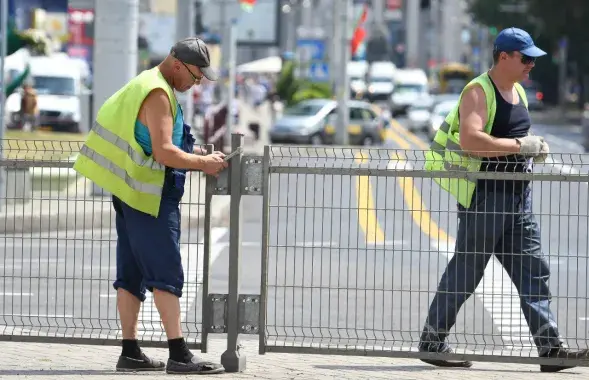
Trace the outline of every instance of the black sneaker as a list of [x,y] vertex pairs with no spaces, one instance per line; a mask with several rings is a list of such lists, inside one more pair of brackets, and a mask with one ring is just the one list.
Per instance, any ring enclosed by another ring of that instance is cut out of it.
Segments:
[[144,354],[142,354],[142,359],[137,359],[124,356],[120,356],[116,366],[116,371],[121,372],[129,372],[152,371],[163,371],[165,368],[165,363],[161,361],[152,359],[148,357]]
[[[468,361],[454,360],[432,359],[419,359],[423,362],[439,367],[469,368],[472,367],[472,362]],[[435,347],[429,346],[424,344],[419,346],[419,352],[445,353],[451,354],[454,353],[450,347],[446,345]]]
[[195,356],[187,363],[182,362],[178,362],[168,358],[166,369],[167,374],[199,374],[203,375],[208,374],[215,374],[222,373],[225,371],[224,367],[220,364],[204,361]]
[[[555,358],[564,359],[589,360],[589,350],[573,351],[569,349],[565,348],[557,348],[559,349],[554,349],[543,355],[541,357]],[[558,372],[567,369],[574,368],[577,366],[570,366],[548,365],[540,365],[540,372]]]

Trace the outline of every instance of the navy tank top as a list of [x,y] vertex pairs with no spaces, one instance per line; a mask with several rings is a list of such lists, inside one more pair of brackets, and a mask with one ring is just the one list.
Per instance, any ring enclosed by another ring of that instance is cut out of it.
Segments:
[[[501,94],[492,79],[491,80],[495,92],[497,109],[490,136],[501,138],[519,138],[524,137],[528,134],[531,127],[531,118],[522,98],[517,91],[518,100],[518,104],[513,104],[506,101]],[[486,157],[482,159],[481,171],[502,172],[531,172],[531,161],[520,155],[508,155],[499,157]],[[530,181],[496,180],[482,179],[478,181],[478,186],[485,186],[488,191],[505,191],[521,193]]]

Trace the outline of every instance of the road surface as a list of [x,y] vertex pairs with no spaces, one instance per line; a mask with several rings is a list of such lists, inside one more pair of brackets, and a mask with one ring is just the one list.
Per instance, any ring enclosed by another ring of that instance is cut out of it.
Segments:
[[[297,345],[367,346],[376,350],[415,350],[427,311],[440,277],[452,253],[456,227],[455,204],[430,179],[414,178],[285,174],[271,175],[268,239],[266,335],[270,346]],[[112,228],[101,231],[69,231],[69,236],[58,236],[54,233],[0,238],[0,325],[20,328],[14,333],[45,332],[70,335],[74,332],[113,334],[117,331],[116,300],[112,284],[115,272],[115,235]],[[571,347],[587,347],[587,240],[589,235],[587,197],[587,183],[535,183],[534,206],[542,226],[542,240],[552,271],[553,308],[563,336]],[[450,341],[458,352],[501,351],[509,355],[534,355],[528,329],[519,309],[519,299],[507,275],[497,262],[492,260],[475,294],[462,308]],[[262,197],[245,196],[243,202],[241,293],[259,294],[262,274],[261,255],[262,237]],[[202,272],[202,228],[184,228],[182,245],[187,283],[186,296],[182,298],[183,319],[190,339],[199,340]],[[338,161],[351,165],[361,163],[396,170],[402,168],[421,168],[418,154],[404,155],[394,149],[426,149],[425,137],[409,134],[396,124],[383,151],[371,152],[365,160],[349,150],[339,153]],[[228,284],[229,240],[227,225],[212,230],[210,293],[226,293]],[[142,312],[140,328],[145,339],[164,339],[153,302],[149,297]],[[283,148],[275,155],[298,156],[290,165],[328,166],[334,163],[322,153],[315,155],[296,147]],[[575,142],[548,125],[544,131],[554,131],[557,141],[546,135],[553,149],[572,153]],[[587,170],[577,165],[582,158],[577,156],[575,161],[562,160],[551,166],[538,169],[556,171]]]

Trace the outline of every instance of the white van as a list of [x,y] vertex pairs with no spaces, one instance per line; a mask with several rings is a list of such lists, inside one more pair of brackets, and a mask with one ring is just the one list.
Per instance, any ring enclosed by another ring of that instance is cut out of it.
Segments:
[[383,61],[379,62],[373,62],[370,67],[368,89],[368,99],[372,101],[388,101],[389,98],[394,89],[394,85],[395,74],[397,70],[396,66],[392,62]]
[[[82,75],[79,65],[74,61],[58,56],[36,56],[30,58],[27,62],[30,66],[30,74],[27,79],[33,86],[36,91],[38,99],[39,114],[38,127],[61,132],[79,132],[79,126],[81,118],[81,112],[80,97],[82,93]],[[21,98],[20,91],[8,97],[6,106],[8,113],[19,111]]]
[[395,72],[395,87],[390,98],[391,109],[394,115],[401,113],[405,113],[409,107],[415,103],[420,99],[427,96],[429,94],[428,79],[424,71],[420,69],[402,69]]
[[361,99],[365,96],[367,88],[366,77],[368,73],[369,65],[366,61],[349,61],[347,67],[347,74],[350,80],[351,98]]

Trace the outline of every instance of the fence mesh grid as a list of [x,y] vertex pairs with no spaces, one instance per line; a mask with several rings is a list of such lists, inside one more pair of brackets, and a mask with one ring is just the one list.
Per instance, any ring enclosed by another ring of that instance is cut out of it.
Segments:
[[[111,287],[116,277],[116,242],[115,216],[110,195],[94,191],[94,185],[71,169],[83,141],[4,140],[1,165],[6,183],[6,192],[0,208],[0,337],[18,337],[97,338],[103,341],[113,341],[121,338],[116,302],[116,291]],[[199,343],[202,322],[203,242],[205,186],[206,178],[199,172],[188,174],[181,206],[182,222],[181,249],[185,283],[180,303],[185,338],[191,344]],[[167,341],[155,304],[152,293],[148,291],[139,316],[139,339],[154,343]]]
[[[266,230],[268,242],[265,343],[269,347],[361,349],[369,352],[390,351],[417,351],[424,326],[436,325],[439,333],[449,327],[448,341],[455,352],[531,357],[538,356],[537,343],[545,348],[557,322],[561,340],[572,349],[586,349],[588,312],[586,279],[589,270],[587,253],[588,231],[587,188],[589,157],[579,154],[551,154],[528,174],[499,172],[477,173],[475,177],[496,180],[487,184],[490,189],[517,178],[533,179],[531,198],[526,203],[524,193],[507,190],[499,197],[496,187],[491,195],[478,196],[470,209],[462,211],[463,231],[459,230],[459,212],[455,200],[433,180],[434,174],[424,170],[425,152],[389,149],[290,147],[271,147],[268,192],[269,221]],[[541,232],[539,238],[533,231],[523,206],[531,208]],[[432,321],[425,321],[440,282],[445,284],[432,312]],[[553,319],[534,312],[533,308],[544,308],[550,302]],[[466,298],[453,326],[449,321],[461,298]],[[457,255],[454,250],[459,231],[465,244]],[[441,277],[450,262],[455,280]],[[465,173],[449,171],[444,174],[448,177],[461,178]],[[543,260],[536,259],[538,243],[542,243]],[[422,340],[431,343],[431,334]],[[536,343],[528,325],[533,327]],[[456,254],[461,260],[450,261]]]

